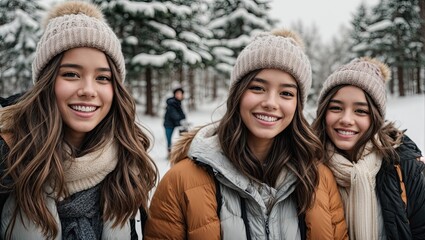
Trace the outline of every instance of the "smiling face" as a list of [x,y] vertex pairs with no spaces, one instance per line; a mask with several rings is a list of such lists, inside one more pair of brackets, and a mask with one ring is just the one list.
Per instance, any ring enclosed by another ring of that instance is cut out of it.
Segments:
[[288,127],[292,120],[297,106],[297,84],[294,78],[289,74],[283,71],[275,69],[264,69],[258,73],[255,77],[249,84],[242,96],[240,104],[240,114],[243,122],[249,130],[248,144],[251,146],[265,144],[270,146],[274,138],[280,133]]
[[75,48],[65,52],[60,64],[58,73],[55,80],[55,92],[58,108],[65,126],[65,138],[76,147],[80,145],[85,135],[96,127],[105,117],[111,109],[114,94],[112,83],[112,75],[111,70],[104,53],[94,48]]
[[330,101],[326,114],[326,130],[327,134],[336,147],[343,152],[351,153],[351,151],[355,145],[361,138],[369,128],[371,125],[370,111],[368,105],[364,92],[360,88],[353,86],[345,86],[337,91]]

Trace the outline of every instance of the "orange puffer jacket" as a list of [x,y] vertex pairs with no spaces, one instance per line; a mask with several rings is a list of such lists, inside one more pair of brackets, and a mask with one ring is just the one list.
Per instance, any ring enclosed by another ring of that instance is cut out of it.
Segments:
[[181,161],[174,166],[165,174],[156,190],[151,202],[149,212],[149,217],[146,223],[144,233],[144,239],[203,239],[207,240],[211,239],[220,239],[220,222],[217,212],[216,190],[213,177],[207,173],[205,169],[196,165],[192,160],[186,159]]
[[[161,181],[152,199],[150,207],[150,214],[145,227],[145,239],[220,239],[220,221],[217,214],[216,190],[213,178],[204,168],[197,165],[190,159],[186,159],[181,161],[170,169]],[[315,240],[348,239],[347,228],[344,218],[344,214],[341,201],[334,177],[329,169],[320,163],[319,167],[320,179],[314,204],[310,210],[306,212],[307,238]]]
[[319,164],[318,168],[319,174],[319,184],[316,190],[316,196],[313,205],[306,213],[307,239],[317,240],[348,239],[348,231],[344,216],[344,211],[342,202],[337,185],[336,181],[330,169],[323,164]]
[[[151,201],[149,212],[149,217],[144,228],[144,239],[203,239],[207,240],[214,239],[221,239],[220,220],[217,211],[216,187],[213,175],[200,165],[185,156],[191,139],[187,135],[188,141],[180,141],[175,147],[180,156],[174,156],[174,160],[180,159],[164,176],[158,186]],[[314,204],[306,213],[307,239],[321,240],[342,239],[348,239],[347,229],[344,217],[344,212],[336,182],[331,171],[324,164],[319,164],[319,183]]]

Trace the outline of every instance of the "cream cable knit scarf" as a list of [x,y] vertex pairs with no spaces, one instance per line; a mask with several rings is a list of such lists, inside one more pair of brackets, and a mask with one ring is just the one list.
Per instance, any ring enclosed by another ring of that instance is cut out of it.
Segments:
[[64,161],[65,184],[70,195],[90,188],[95,186],[101,182],[108,174],[114,170],[118,162],[117,155],[118,152],[116,144],[111,140],[106,146],[94,152],[85,155],[81,157],[70,160]]
[[[350,239],[357,240],[374,240],[378,239],[378,200],[375,192],[376,180],[376,176],[382,164],[382,157],[377,154],[376,151],[370,151],[372,148],[372,144],[370,141],[366,146],[362,157],[358,162],[354,164],[338,153],[334,153],[330,161],[329,166],[333,173],[339,186],[339,188],[344,205],[346,219],[349,230]],[[328,149],[333,151],[333,147]]]

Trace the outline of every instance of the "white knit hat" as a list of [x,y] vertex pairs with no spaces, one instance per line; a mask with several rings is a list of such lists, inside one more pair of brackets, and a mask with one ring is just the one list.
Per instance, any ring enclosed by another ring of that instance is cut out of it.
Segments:
[[125,78],[125,63],[121,48],[120,42],[116,35],[105,21],[101,12],[95,5],[85,2],[63,2],[54,7],[49,13],[47,21],[47,26],[37,46],[35,57],[32,66],[32,76],[34,84],[38,80],[41,72],[53,57],[69,49],[81,47],[89,47],[98,49],[108,55],[115,63],[124,82]]
[[307,56],[304,52],[302,39],[295,33],[287,30],[274,30],[276,31],[258,34],[251,43],[250,43],[242,50],[237,59],[231,75],[231,80],[233,84],[250,72],[260,69],[279,69],[292,75],[297,82],[302,101],[302,104],[305,104],[312,81],[312,74],[311,65]]
[[378,110],[383,117],[385,117],[386,109],[386,91],[385,84],[390,77],[391,73],[389,67],[385,64],[376,59],[367,57],[360,58],[356,58],[349,63],[340,67],[328,77],[324,83],[318,99],[319,104],[325,97],[332,88],[341,85],[352,85],[358,87],[368,93],[369,95],[377,106]]

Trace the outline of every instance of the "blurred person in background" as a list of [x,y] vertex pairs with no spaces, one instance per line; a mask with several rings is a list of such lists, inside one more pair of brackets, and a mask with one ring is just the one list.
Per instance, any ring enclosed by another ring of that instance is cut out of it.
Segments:
[[[173,97],[168,98],[166,101],[166,111],[164,117],[164,125],[166,137],[168,154],[170,153],[172,145],[172,138],[175,128],[180,126],[187,127],[186,115],[185,114],[182,107],[182,101],[184,98],[184,91],[182,87],[178,87],[173,90]],[[185,129],[180,129],[183,131]]]

